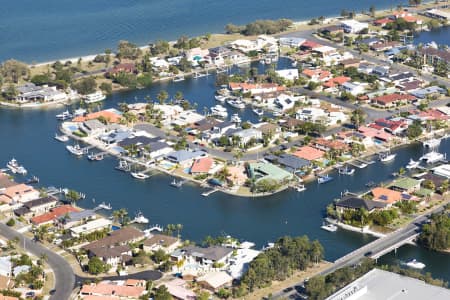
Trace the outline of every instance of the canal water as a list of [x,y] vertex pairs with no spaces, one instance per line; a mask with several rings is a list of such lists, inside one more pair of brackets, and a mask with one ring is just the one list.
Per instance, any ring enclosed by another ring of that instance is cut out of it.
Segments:
[[[144,182],[134,179],[128,174],[113,170],[117,163],[116,159],[108,158],[99,162],[91,162],[84,158],[77,158],[66,152],[65,145],[53,139],[59,125],[54,116],[67,108],[61,107],[56,109],[30,110],[21,110],[0,109],[0,165],[4,164],[13,157],[25,165],[31,175],[38,175],[42,185],[73,188],[86,194],[87,198],[79,203],[81,207],[92,208],[102,202],[111,203],[113,209],[126,208],[132,217],[140,210],[154,224],[181,223],[184,227],[182,234],[183,238],[198,241],[209,235],[227,234],[242,239],[253,241],[260,246],[283,235],[307,235],[312,239],[319,239],[325,248],[326,259],[333,260],[373,240],[371,236],[340,230],[332,234],[320,229],[327,205],[340,196],[342,191],[358,192],[366,189],[365,184],[370,181],[380,182],[391,180],[391,174],[407,164],[410,158],[416,159],[424,153],[421,145],[416,144],[398,149],[395,161],[388,164],[375,163],[364,169],[358,169],[353,177],[331,173],[335,180],[321,186],[314,182],[307,185],[307,190],[300,193],[290,190],[275,195],[259,198],[240,198],[216,192],[208,197],[201,197],[202,189],[195,185],[185,184],[180,190],[170,186],[171,178],[164,175],[156,175]],[[215,75],[197,79],[189,79],[174,84],[158,83],[147,89],[115,93],[104,102],[104,107],[117,107],[117,103],[143,101],[145,96],[150,95],[154,100],[161,89],[165,89],[173,96],[179,89],[191,102],[197,102],[199,111],[214,104]],[[445,263],[450,261],[445,255],[440,260],[434,260],[435,256],[417,247],[407,248],[405,257],[399,255],[399,260],[405,260],[410,257],[420,258],[428,267],[424,270],[434,272],[435,264],[438,276],[450,280],[449,275],[439,271]],[[256,121],[257,117],[247,108],[240,113],[242,118]],[[441,144],[440,149],[450,155],[450,140],[448,139]],[[279,67],[288,66],[289,60],[280,59]],[[254,66],[263,71],[264,65],[255,62]]]
[[395,8],[399,3],[407,4],[406,0],[347,0],[343,1],[321,0],[284,0],[283,5],[271,0],[249,0],[245,1],[235,0],[126,0],[80,0],[76,1],[68,0],[23,0],[19,1],[1,1],[0,20],[0,61],[13,58],[31,63],[81,56],[102,52],[107,48],[115,49],[119,40],[128,40],[139,45],[144,45],[157,39],[174,40],[183,35],[196,36],[208,33],[223,32],[227,23],[244,24],[260,19],[290,18],[294,20],[308,20],[314,17],[339,15],[342,9],[358,12],[362,10],[368,11],[371,5],[375,5],[377,9],[386,8]]

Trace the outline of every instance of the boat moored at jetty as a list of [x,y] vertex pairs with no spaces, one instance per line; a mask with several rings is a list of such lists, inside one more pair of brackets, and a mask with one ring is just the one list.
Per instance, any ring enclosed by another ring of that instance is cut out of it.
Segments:
[[302,192],[306,190],[306,189],[305,185],[301,184],[300,184],[295,187],[295,188],[297,192]]
[[238,114],[233,114],[230,119],[231,122],[236,123],[241,123],[242,121]]
[[74,110],[72,114],[74,116],[72,117],[83,116],[87,113],[87,110],[82,108],[77,108],[79,109]]
[[409,162],[406,166],[406,169],[415,169],[419,167],[420,165],[420,161],[415,161],[412,159],[411,158]]
[[406,263],[406,267],[407,266],[411,268],[418,269],[422,269],[426,267],[426,265],[425,264],[420,262],[415,259],[413,259],[409,261]]
[[232,106],[233,107],[238,109],[242,109],[245,108],[245,103],[240,99],[227,99],[226,101],[228,105]]
[[323,184],[331,181],[335,178],[332,177],[327,174],[328,175],[319,175],[317,180],[319,184]]
[[228,117],[228,113],[225,107],[221,105],[216,105],[212,107],[211,108],[211,112],[213,116],[216,116],[222,118],[226,118]]
[[147,218],[140,212],[139,211],[136,215],[136,216],[133,221],[134,222],[140,224],[148,224],[149,222],[148,218]]
[[100,161],[104,159],[104,158],[103,154],[99,153],[96,154],[92,153],[87,156],[88,160],[93,161]]
[[115,167],[115,169],[120,171],[127,172],[131,170],[131,168],[127,161],[125,160],[120,160],[119,163],[119,165]]
[[88,104],[96,103],[102,101],[106,99],[106,96],[100,91],[96,91],[96,92],[89,94],[84,97],[84,102]]
[[66,148],[71,154],[78,156],[82,156],[84,153],[82,148],[78,145],[73,145],[75,146],[69,145],[67,145]]
[[445,159],[445,155],[441,153],[435,151],[431,151],[420,157],[420,160],[425,162],[428,164],[433,164],[444,160]]
[[256,108],[252,109],[252,112],[259,116],[262,116],[264,113],[265,112],[261,109]]
[[9,170],[13,173],[15,174],[19,174],[23,175],[27,174],[27,170],[21,165],[19,164],[15,158],[12,158],[6,165]]
[[150,176],[144,173],[140,172],[131,172],[131,176],[136,179],[144,180],[149,178]]
[[379,158],[381,162],[390,162],[394,160],[396,156],[396,154],[392,154],[388,152],[384,152],[386,153],[380,153]]
[[428,139],[430,140],[423,141],[423,146],[427,148],[435,148],[439,146],[441,142],[441,141],[442,140],[438,139],[432,138],[434,139]]
[[62,121],[67,120],[73,117],[73,115],[67,110],[61,113],[56,115],[56,117],[57,119]]
[[350,168],[347,166],[344,168],[339,168],[339,174],[348,175],[353,175],[355,173],[355,169],[354,168]]
[[61,142],[65,142],[69,141],[69,137],[65,135],[61,135],[55,134],[55,137],[54,138],[59,141]]
[[331,232],[333,232],[337,231],[338,227],[336,225],[332,224],[326,224],[324,223],[321,227],[321,229]]

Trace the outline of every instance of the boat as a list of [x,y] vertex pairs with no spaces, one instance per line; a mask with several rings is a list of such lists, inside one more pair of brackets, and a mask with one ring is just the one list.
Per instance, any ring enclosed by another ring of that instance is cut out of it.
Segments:
[[215,95],[214,97],[216,98],[214,99],[220,102],[223,103],[227,100],[227,96],[221,95]]
[[422,161],[426,162],[428,164],[432,164],[436,163],[445,159],[445,155],[441,153],[435,151],[431,151],[422,156],[419,160]]
[[173,82],[178,82],[183,81],[185,80],[184,75],[178,75],[173,78]]
[[291,66],[295,68],[296,66],[297,68],[298,62],[297,61],[293,61],[291,64]]
[[74,110],[72,114],[74,116],[72,117],[83,116],[87,113],[87,110],[82,108],[77,108],[79,109]]
[[17,174],[15,173],[23,175],[27,174],[27,170],[21,165],[19,164],[15,158],[12,158],[7,164],[6,166],[12,173]]
[[394,160],[396,156],[396,154],[392,154],[388,152],[386,153],[380,153],[379,158],[381,162],[390,162]]
[[333,177],[332,177],[328,175],[320,175],[317,180],[319,184],[321,184],[329,182],[333,180]]
[[39,183],[39,178],[36,176],[32,176],[32,177],[27,179],[26,182],[26,184],[32,184]]
[[337,231],[338,227],[336,225],[332,224],[323,224],[321,227],[321,229],[331,232],[333,232]]
[[150,177],[150,176],[141,172],[131,172],[131,176],[134,178],[144,180]]
[[84,101],[87,105],[88,104],[96,103],[102,101],[106,99],[106,95],[105,95],[100,91],[96,91],[96,92],[86,95],[85,94]]
[[299,185],[295,187],[296,191],[298,192],[302,192],[306,190],[306,189],[305,185],[301,184],[299,184]]
[[141,212],[138,212],[136,215],[136,216],[133,221],[134,222],[140,224],[148,224],[149,222],[149,220],[145,217],[144,216]]
[[119,165],[114,168],[117,170],[126,172],[130,171],[130,167],[127,161],[123,160],[120,160],[119,163]]
[[415,259],[413,259],[409,261],[406,264],[408,267],[416,269],[422,269],[426,267],[426,265],[425,264],[420,262]]
[[218,95],[225,96],[230,96],[230,91],[226,86],[216,91],[217,96]]
[[110,210],[112,209],[111,204],[108,203],[107,205],[105,202],[103,202],[96,207],[99,209]]
[[55,137],[54,138],[59,141],[61,142],[65,142],[69,141],[69,137],[65,135],[61,135],[55,134]]
[[57,119],[63,121],[71,118],[74,116],[67,110],[61,113],[56,115],[56,117]]
[[88,160],[93,161],[100,161],[104,159],[104,158],[103,154],[99,153],[96,154],[92,153],[87,156]]
[[348,168],[348,166],[344,167],[346,168],[339,168],[339,174],[348,175],[353,175],[355,173],[355,169],[353,168]]
[[183,183],[183,181],[179,180],[181,181],[178,181],[174,178],[170,185],[173,187],[177,187],[178,188],[182,187]]
[[238,99],[234,99],[230,98],[226,100],[226,103],[231,106],[238,109],[242,109],[245,108],[245,104],[242,100]]
[[241,119],[238,114],[233,114],[230,119],[231,122],[236,123],[241,123],[242,120]]
[[261,109],[256,108],[252,109],[252,112],[259,116],[262,116],[264,113],[265,112]]
[[226,108],[221,105],[216,105],[212,107],[211,106],[211,111],[212,115],[223,118],[227,118],[228,117],[228,113],[226,109]]
[[84,153],[82,149],[81,149],[79,145],[73,145],[75,146],[69,145],[67,145],[66,148],[71,154],[78,156],[82,156]]
[[411,158],[409,162],[406,166],[406,169],[414,169],[419,167],[420,163],[420,161],[415,161],[412,159]]
[[439,146],[441,141],[440,139],[436,139],[434,138],[423,142],[423,146],[427,148],[435,148]]

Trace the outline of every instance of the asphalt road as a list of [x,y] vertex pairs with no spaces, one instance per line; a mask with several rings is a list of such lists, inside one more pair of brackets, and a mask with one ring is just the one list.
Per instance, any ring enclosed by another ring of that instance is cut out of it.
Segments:
[[19,238],[20,247],[23,247],[27,251],[38,257],[44,254],[47,256],[47,263],[53,271],[55,279],[55,289],[53,295],[49,296],[51,300],[56,300],[69,299],[75,283],[75,276],[69,263],[64,258],[52,251],[44,247],[40,244],[32,241],[20,233],[10,228],[4,224],[0,223],[0,234],[9,240],[15,239],[15,237]]

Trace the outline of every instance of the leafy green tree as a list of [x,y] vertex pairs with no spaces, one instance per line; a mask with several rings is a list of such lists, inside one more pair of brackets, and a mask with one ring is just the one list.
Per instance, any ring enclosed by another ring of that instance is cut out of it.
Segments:
[[434,250],[445,250],[450,248],[450,218],[447,212],[444,211],[443,213],[436,214],[431,217],[431,223],[423,225],[421,234],[419,235],[418,242],[425,247]]
[[91,258],[90,257],[88,264],[88,271],[90,274],[97,275],[106,271],[107,271],[107,267],[105,263],[99,258],[95,256]]
[[127,41],[120,41],[118,45],[118,49],[117,56],[121,59],[135,59],[139,56],[141,55],[141,50],[134,44]]
[[422,131],[423,131],[421,122],[419,120],[415,120],[407,129],[407,135],[410,140],[412,140],[418,138],[420,135],[421,137]]
[[166,100],[167,100],[169,96],[167,92],[168,91],[162,90],[158,93],[157,98],[160,104],[164,104]]
[[29,68],[27,64],[24,63],[13,59],[11,59],[4,62],[4,63],[0,65],[0,73],[5,81],[13,83],[18,83],[21,78],[28,76],[29,72]]
[[14,226],[16,222],[15,222],[14,218],[10,218],[7,222],[6,225],[10,227],[13,227]]
[[154,300],[172,300],[173,298],[169,292],[166,286],[164,285],[160,285],[156,290],[154,294]]
[[102,82],[99,87],[103,92],[103,93],[108,95],[112,94],[112,84],[107,82]]
[[80,93],[84,95],[90,94],[95,92],[97,87],[97,84],[94,78],[92,77],[86,77],[88,78],[83,78],[73,83],[72,84],[72,88],[76,90]]
[[363,110],[361,109],[356,109],[354,110],[353,110],[351,115],[351,119],[350,119],[352,124],[357,128],[362,124],[364,123],[365,119],[365,114]]

